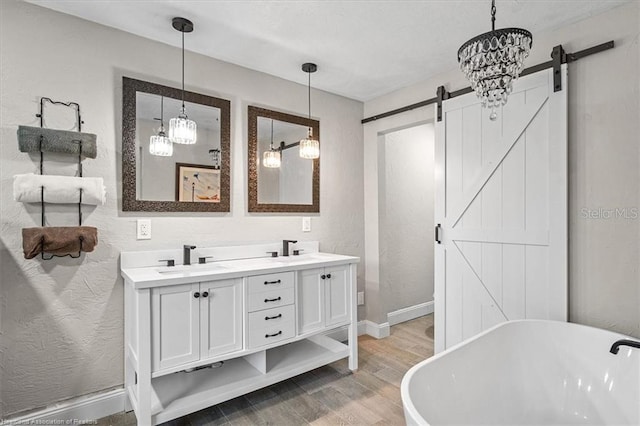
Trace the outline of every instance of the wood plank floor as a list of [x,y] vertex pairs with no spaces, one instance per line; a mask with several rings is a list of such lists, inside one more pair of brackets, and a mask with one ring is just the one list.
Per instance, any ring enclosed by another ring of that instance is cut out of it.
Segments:
[[[294,425],[405,425],[399,387],[403,376],[410,367],[433,355],[433,315],[429,315],[393,326],[389,337],[377,340],[369,336],[360,336],[359,341],[359,370],[353,374],[348,370],[346,359],[331,364],[282,382],[167,423],[166,426],[201,425],[275,425],[279,426]],[[125,414],[118,414],[98,420],[98,425],[136,425],[134,413]]]

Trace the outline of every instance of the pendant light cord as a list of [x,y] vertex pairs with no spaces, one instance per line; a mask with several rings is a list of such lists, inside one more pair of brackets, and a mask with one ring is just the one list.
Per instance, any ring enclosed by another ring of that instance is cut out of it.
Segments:
[[311,72],[308,72],[308,106],[309,132],[311,135],[311,105],[310,96],[311,98],[310,86]]
[[496,17],[495,19],[496,11],[495,0],[492,0],[491,12],[492,20],[492,31],[495,31],[495,23]]
[[273,119],[271,119],[271,137],[270,146],[270,150],[273,150]]
[[184,97],[184,90],[185,92],[184,85],[184,67],[185,59],[184,38],[184,27],[182,31],[182,105],[183,113],[185,108]]
[[161,125],[161,130],[164,131],[163,118],[163,96],[161,96],[161,119],[160,117]]

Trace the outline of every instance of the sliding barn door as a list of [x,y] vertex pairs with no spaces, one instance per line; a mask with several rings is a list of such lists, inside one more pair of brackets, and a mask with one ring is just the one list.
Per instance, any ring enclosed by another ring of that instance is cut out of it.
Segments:
[[436,224],[441,224],[436,233],[441,243],[435,242],[435,325],[436,351],[444,350],[503,321],[529,318],[567,321],[567,237],[567,87],[566,67],[562,69],[563,90],[554,93],[553,70],[549,69],[518,79],[506,106],[499,110],[496,122],[489,119],[490,110],[482,108],[476,95],[472,93],[443,102],[442,121],[436,123]]

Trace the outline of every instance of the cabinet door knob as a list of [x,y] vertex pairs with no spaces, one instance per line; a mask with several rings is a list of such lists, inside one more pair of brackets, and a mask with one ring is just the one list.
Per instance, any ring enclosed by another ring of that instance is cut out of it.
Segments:
[[327,274],[326,278],[327,277],[329,279],[331,279],[331,274]]
[[323,275],[320,276],[320,278],[324,280],[325,278],[326,280],[327,276],[323,274]]
[[202,293],[202,297],[205,298],[209,296],[209,293],[206,291]]
[[198,298],[200,297],[200,293],[199,292],[195,292],[194,294],[194,298]]
[[270,299],[265,298],[264,301],[265,303],[270,302],[274,302],[279,301],[283,298],[280,297],[276,297],[278,298]]
[[274,337],[282,334],[282,331],[278,331],[277,333],[271,334],[265,334],[265,338]]

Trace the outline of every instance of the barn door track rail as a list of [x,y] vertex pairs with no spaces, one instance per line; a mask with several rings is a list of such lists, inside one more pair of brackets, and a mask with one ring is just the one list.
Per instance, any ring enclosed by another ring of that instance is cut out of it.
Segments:
[[[562,45],[555,46],[552,50],[551,55],[551,60],[525,69],[520,75],[523,76],[550,68],[554,68],[554,92],[562,91],[561,74],[561,65],[574,62],[582,58],[614,48],[616,43],[612,40],[574,53],[566,53]],[[444,86],[437,87],[436,97],[432,98],[363,119],[360,123],[364,124],[395,115],[432,104],[437,104],[437,121],[441,121],[442,117],[442,101],[466,94],[471,93],[473,90],[469,87],[450,92],[447,91]]]

